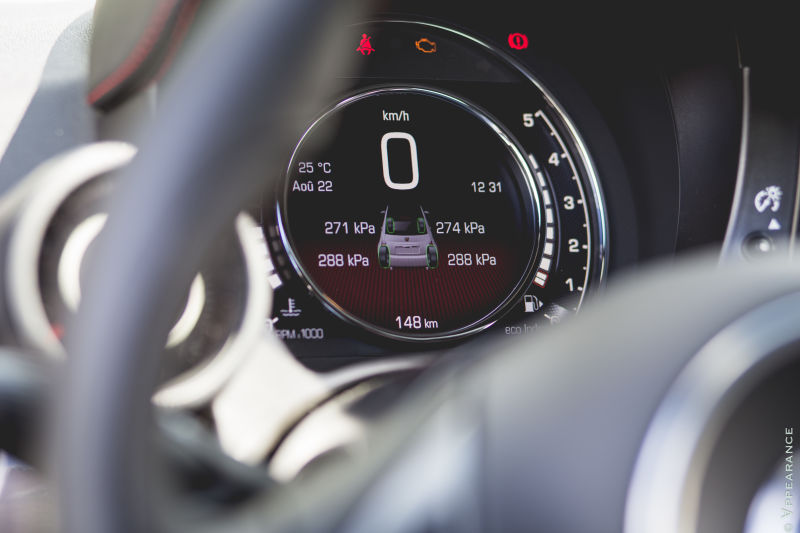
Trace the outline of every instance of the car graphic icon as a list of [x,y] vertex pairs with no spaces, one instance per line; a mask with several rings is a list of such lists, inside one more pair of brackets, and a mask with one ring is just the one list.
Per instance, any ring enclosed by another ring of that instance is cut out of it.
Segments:
[[421,268],[434,269],[438,267],[439,259],[438,249],[434,240],[432,234],[425,211],[418,205],[410,207],[393,207],[389,206],[383,211],[384,215],[378,247],[378,258],[380,266],[385,269],[394,268]]

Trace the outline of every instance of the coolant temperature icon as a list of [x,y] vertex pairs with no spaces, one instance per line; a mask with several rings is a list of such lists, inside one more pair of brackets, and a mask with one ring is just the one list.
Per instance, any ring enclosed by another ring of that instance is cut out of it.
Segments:
[[296,307],[295,301],[293,298],[289,298],[287,304],[287,309],[281,309],[280,312],[283,317],[290,318],[298,317],[302,312],[301,308]]

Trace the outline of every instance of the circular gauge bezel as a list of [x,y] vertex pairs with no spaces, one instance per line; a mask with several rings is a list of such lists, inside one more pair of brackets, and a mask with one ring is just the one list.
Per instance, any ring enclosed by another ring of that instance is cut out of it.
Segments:
[[[316,295],[326,308],[345,321],[377,335],[395,340],[418,342],[455,340],[481,332],[492,326],[522,294],[533,278],[537,257],[541,248],[542,235],[540,230],[542,213],[540,194],[530,166],[524,155],[524,151],[511,133],[482,108],[464,99],[439,90],[415,85],[392,84],[377,86],[365,91],[360,91],[345,98],[325,111],[311,123],[299,140],[288,163],[282,183],[283,191],[275,205],[280,237],[289,260],[309,291]],[[439,334],[404,334],[378,326],[348,311],[327,295],[306,270],[296,253],[288,218],[288,182],[298,150],[315,127],[335,113],[356,102],[383,94],[415,94],[443,100],[472,115],[492,130],[507,148],[523,175],[521,187],[529,197],[533,217],[530,223],[533,227],[535,236],[525,268],[511,291],[492,309],[481,318],[467,325]]]
[[[40,165],[8,196],[10,202],[0,208],[17,211],[10,230],[8,253],[6,257],[4,286],[8,299],[10,317],[23,345],[38,349],[51,359],[60,360],[65,357],[64,347],[52,331],[42,297],[38,274],[38,265],[47,228],[60,207],[75,190],[94,179],[120,169],[130,163],[137,149],[128,143],[105,141],[79,147]],[[260,246],[254,233],[261,235],[261,228],[249,215],[241,214],[236,219],[235,226],[244,261],[247,291],[241,322],[219,351],[207,360],[164,383],[154,396],[154,402],[163,407],[178,408],[193,407],[208,401],[223,386],[263,332],[265,320],[271,308],[272,292],[264,276],[266,251],[262,236]]]
[[[595,163],[590,154],[586,143],[573,120],[545,83],[529,71],[535,67],[524,64],[518,59],[495,46],[461,31],[430,22],[398,18],[380,18],[356,23],[351,26],[361,32],[361,28],[377,25],[409,25],[423,31],[436,31],[459,38],[485,53],[488,58],[503,64],[518,74],[521,83],[528,83],[546,107],[542,108],[550,120],[546,120],[564,149],[569,155],[569,161],[576,176],[578,192],[584,200],[582,216],[586,230],[585,263],[580,276],[571,300],[570,308],[577,311],[583,303],[587,294],[592,294],[603,286],[608,270],[609,246],[609,230],[605,199]],[[308,277],[297,266],[299,262],[294,254],[286,236],[287,225],[279,204],[277,210],[277,232],[288,261],[295,267],[298,279],[311,294],[319,294],[308,281]],[[384,338],[416,341],[453,339],[479,332],[493,325],[497,320],[492,320],[473,330],[456,335],[413,337],[388,332],[380,328],[376,333],[371,325],[366,328]],[[365,324],[359,319],[353,320],[344,315],[338,307],[323,298],[319,298],[323,307],[346,323],[364,328]],[[542,68],[556,89],[561,88],[569,95],[570,87],[563,88],[564,81],[547,67]],[[351,94],[357,94],[382,86],[377,84],[372,86],[362,86]],[[537,180],[542,181],[541,173],[535,161],[531,161]],[[562,254],[566,252],[565,243],[559,240]],[[441,92],[433,80],[431,90]],[[401,86],[388,80],[384,86]],[[282,198],[286,192],[279,190],[278,197]],[[497,121],[501,125],[506,126],[507,122]],[[548,187],[543,181],[542,186],[552,189],[552,185]]]

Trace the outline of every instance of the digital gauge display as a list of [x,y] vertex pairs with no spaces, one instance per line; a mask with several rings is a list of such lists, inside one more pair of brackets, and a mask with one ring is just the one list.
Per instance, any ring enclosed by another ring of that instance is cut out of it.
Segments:
[[603,279],[607,246],[606,216],[600,181],[583,138],[552,90],[511,54],[507,38],[497,46],[435,24],[407,21],[378,21],[351,26],[353,46],[341,52],[351,59],[339,78],[344,87],[330,98],[327,108],[304,110],[295,151],[288,155],[277,195],[266,193],[262,220],[281,279],[271,326],[301,358],[353,354],[390,353],[394,341],[451,341],[497,326],[510,335],[534,332],[541,317],[556,322],[579,309],[587,293]]
[[521,151],[496,122],[471,104],[438,91],[407,88],[393,88],[369,91],[346,99],[314,123],[297,147],[288,171],[284,217],[293,252],[308,282],[333,306],[348,317],[391,336],[452,336],[482,325],[516,297],[530,277],[540,238],[538,200],[532,174]]

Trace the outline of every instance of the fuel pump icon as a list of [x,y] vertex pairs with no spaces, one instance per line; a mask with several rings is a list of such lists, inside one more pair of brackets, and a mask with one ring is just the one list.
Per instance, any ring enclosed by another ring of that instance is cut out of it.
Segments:
[[524,307],[526,313],[532,313],[537,311],[542,308],[543,302],[533,295],[528,294],[524,296]]

